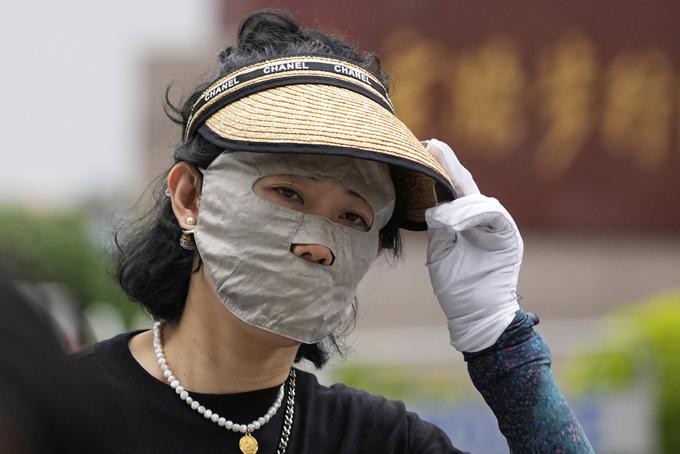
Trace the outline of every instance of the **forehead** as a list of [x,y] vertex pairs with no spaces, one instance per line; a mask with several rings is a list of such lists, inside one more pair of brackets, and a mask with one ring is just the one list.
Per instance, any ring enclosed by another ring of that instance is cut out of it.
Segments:
[[285,175],[296,175],[335,183],[358,195],[364,199],[376,209],[380,209],[393,201],[395,197],[394,186],[391,179],[388,166],[374,161],[359,159],[343,156],[292,154],[286,153],[254,153],[253,160],[261,176]]

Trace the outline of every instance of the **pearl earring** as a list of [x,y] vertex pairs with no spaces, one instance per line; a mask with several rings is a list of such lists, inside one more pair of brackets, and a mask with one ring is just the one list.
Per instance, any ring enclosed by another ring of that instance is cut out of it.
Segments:
[[196,221],[194,217],[190,216],[185,219],[186,223],[190,225],[195,225],[196,223]]

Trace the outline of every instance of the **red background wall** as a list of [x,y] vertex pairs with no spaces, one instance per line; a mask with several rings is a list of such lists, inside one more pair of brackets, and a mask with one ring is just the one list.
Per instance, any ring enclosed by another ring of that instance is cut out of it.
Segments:
[[284,2],[222,1],[221,16],[225,27],[234,27],[248,11],[271,6],[285,8],[303,24],[340,35],[365,50],[376,51],[392,79],[392,95],[400,118],[421,138],[436,137],[449,143],[470,169],[484,192],[499,197],[523,227],[585,230],[676,231],[680,226],[680,11],[680,2],[623,0],[594,2],[581,0],[541,2],[524,0],[471,2],[460,0],[418,1],[370,1],[314,2],[292,0]]

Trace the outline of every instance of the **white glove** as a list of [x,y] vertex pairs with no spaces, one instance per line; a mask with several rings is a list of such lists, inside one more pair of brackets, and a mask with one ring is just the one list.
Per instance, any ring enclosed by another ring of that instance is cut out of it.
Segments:
[[426,220],[428,227],[428,247],[427,264],[433,289],[448,320],[451,343],[460,352],[476,352],[493,345],[512,321],[519,307],[516,289],[523,252],[523,242],[514,220],[498,200],[481,194],[469,171],[465,170],[449,145],[432,138],[427,144],[427,149],[444,167],[453,181],[458,198],[426,210]]

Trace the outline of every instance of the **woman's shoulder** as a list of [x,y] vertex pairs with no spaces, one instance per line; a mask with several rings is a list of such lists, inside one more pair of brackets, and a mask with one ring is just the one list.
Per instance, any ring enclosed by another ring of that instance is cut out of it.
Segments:
[[385,412],[394,416],[404,416],[407,412],[405,405],[402,401],[389,399],[381,395],[371,393],[364,390],[348,386],[341,383],[335,383],[328,385],[321,384],[315,375],[308,372],[298,371],[298,375],[303,386],[313,392],[308,395],[317,402],[331,407],[336,411],[344,409],[348,410],[359,410],[364,414],[369,414],[375,411],[385,414]]
[[143,330],[136,331],[124,332],[113,336],[107,339],[97,341],[83,346],[78,350],[71,353],[66,357],[65,367],[93,366],[103,361],[108,357],[121,357],[127,350],[127,346],[130,339]]
[[343,427],[345,435],[356,434],[361,443],[378,446],[382,452],[421,452],[460,453],[451,444],[446,434],[436,426],[422,419],[415,413],[408,410],[404,402],[338,383],[327,385],[320,384],[313,374],[300,371],[298,375],[302,385],[297,395],[301,395],[299,402],[304,412],[309,415],[314,415],[315,420],[332,422]]
[[83,346],[80,350],[68,354],[62,365],[68,372],[80,377],[86,377],[90,386],[104,385],[118,387],[131,370],[134,370],[135,364],[130,361],[131,357],[128,347],[128,340],[140,331],[123,332],[107,339]]

